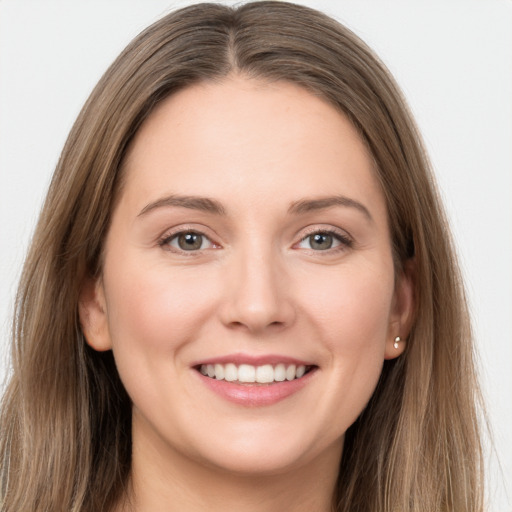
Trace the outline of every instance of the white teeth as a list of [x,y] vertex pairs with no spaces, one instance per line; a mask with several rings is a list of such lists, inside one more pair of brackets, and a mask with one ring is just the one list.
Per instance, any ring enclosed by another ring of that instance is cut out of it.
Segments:
[[256,378],[256,369],[255,367],[250,365],[243,364],[239,366],[238,371],[238,381],[241,382],[255,382]]
[[270,383],[274,381],[274,370],[272,366],[273,365],[265,365],[257,367],[256,372],[256,379],[258,383]]
[[295,365],[291,365],[287,368],[286,373],[286,380],[290,381],[295,379],[296,373],[296,367]]
[[227,381],[234,381],[238,380],[238,370],[237,368],[234,364],[230,363],[224,366],[224,379]]
[[216,364],[214,367],[215,373],[215,377],[220,380],[223,380],[225,375],[224,369],[223,365],[219,364]]
[[268,364],[260,366],[255,366],[246,364],[242,364],[238,367],[232,363],[226,364],[215,364],[201,365],[199,370],[203,375],[220,380],[225,380],[229,382],[258,383],[265,384],[267,383],[289,381],[303,377],[306,372],[306,366],[302,365],[297,366],[293,364],[287,365],[280,363],[274,366]]
[[279,364],[275,367],[274,372],[274,380],[278,382],[281,382],[285,380],[286,376],[286,369],[284,365],[285,364]]

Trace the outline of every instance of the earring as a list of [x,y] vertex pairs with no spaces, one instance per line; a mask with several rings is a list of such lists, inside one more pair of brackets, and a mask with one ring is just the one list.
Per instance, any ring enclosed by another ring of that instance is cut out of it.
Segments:
[[393,345],[395,349],[398,349],[399,347],[399,343],[401,340],[400,336],[397,336],[394,341],[394,344]]

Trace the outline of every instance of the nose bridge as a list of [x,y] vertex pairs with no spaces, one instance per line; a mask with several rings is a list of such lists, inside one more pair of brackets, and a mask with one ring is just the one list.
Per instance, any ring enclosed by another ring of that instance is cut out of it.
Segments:
[[293,319],[293,307],[289,299],[287,291],[287,276],[279,253],[269,240],[262,241],[251,240],[234,250],[229,272],[230,285],[228,286],[224,314],[224,322],[232,326],[244,327],[252,332],[261,331],[267,328],[288,325]]

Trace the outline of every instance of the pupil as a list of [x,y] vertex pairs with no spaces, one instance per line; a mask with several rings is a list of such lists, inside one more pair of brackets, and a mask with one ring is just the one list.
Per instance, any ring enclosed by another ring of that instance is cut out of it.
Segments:
[[317,233],[311,237],[310,241],[312,249],[325,250],[331,248],[333,240],[332,235],[326,234]]
[[191,250],[200,249],[202,242],[202,235],[194,233],[186,233],[188,234],[183,234],[178,237],[178,244],[182,250]]

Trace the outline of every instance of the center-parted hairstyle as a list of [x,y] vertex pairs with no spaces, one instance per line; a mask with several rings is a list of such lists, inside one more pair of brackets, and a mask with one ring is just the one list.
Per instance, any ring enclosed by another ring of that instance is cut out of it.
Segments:
[[124,493],[129,480],[131,451],[131,403],[119,378],[111,352],[97,353],[86,344],[78,318],[79,291],[87,276],[101,277],[103,246],[111,217],[123,188],[123,159],[137,130],[163,99],[190,85],[206,81],[219,81],[235,73],[255,80],[293,82],[324,99],[352,122],[374,159],[374,170],[386,199],[396,274],[407,268],[415,275],[415,321],[403,356],[386,362],[375,393],[362,414],[347,432],[333,510],[340,512],[480,512],[482,508],[482,475],[477,406],[479,402],[466,302],[444,215],[417,130],[393,78],[368,47],[346,27],[312,9],[279,1],[260,1],[233,8],[215,4],[198,4],[167,15],[142,32],[111,65],[88,99],[70,133],[57,166],[26,261],[17,298],[13,335],[13,371],[4,399],[0,426],[1,512],[39,511],[108,512]]

